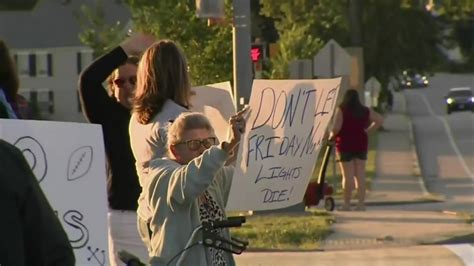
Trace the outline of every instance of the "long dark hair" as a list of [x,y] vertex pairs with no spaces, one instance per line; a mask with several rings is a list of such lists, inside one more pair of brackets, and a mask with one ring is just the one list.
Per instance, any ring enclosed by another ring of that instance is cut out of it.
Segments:
[[19,81],[16,69],[16,66],[10,54],[7,46],[4,41],[0,40],[0,87],[4,92],[8,101],[16,107],[16,96],[18,92],[19,88]]
[[181,106],[188,107],[190,103],[191,88],[190,81],[187,70],[187,61],[181,49],[173,42],[169,40],[163,40],[156,43],[147,49],[143,55],[138,66],[136,94],[134,101],[133,112],[137,112],[137,119],[139,123],[146,124],[150,122],[154,115],[160,112],[166,100],[170,99]]
[[343,97],[343,99],[339,107],[347,109],[352,112],[353,116],[358,118],[362,118],[366,114],[367,108],[361,102],[359,96],[358,91],[354,89],[348,89],[345,93]]

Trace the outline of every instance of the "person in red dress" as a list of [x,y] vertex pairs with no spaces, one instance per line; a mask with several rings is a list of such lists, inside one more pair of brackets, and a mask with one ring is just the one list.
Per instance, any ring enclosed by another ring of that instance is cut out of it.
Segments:
[[365,180],[365,168],[368,150],[368,134],[378,129],[383,124],[383,117],[378,113],[362,104],[357,90],[349,89],[345,93],[341,104],[336,109],[333,128],[332,128],[329,139],[336,141],[336,150],[342,175],[342,179],[344,204],[338,209],[342,211],[347,211],[351,210],[351,203],[352,191],[357,187],[357,195],[358,203],[355,209],[361,211],[365,210],[365,195],[366,191]]

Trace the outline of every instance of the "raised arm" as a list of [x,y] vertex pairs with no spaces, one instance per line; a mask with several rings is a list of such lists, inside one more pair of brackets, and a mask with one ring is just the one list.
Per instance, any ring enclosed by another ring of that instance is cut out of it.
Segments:
[[[183,204],[187,202],[191,202],[204,192],[214,179],[219,171],[223,170],[225,163],[229,158],[230,154],[240,142],[241,135],[245,129],[245,120],[243,116],[246,111],[246,108],[231,117],[229,122],[231,127],[231,134],[227,141],[223,141],[220,145],[212,147],[204,151],[204,153],[190,161],[187,165],[178,168],[171,173],[167,187],[167,202],[171,207],[174,202],[179,204]],[[227,178],[228,175],[224,175],[217,178]]]
[[207,189],[212,182],[217,173],[222,169],[229,156],[220,145],[212,147],[204,152],[202,155],[194,159],[184,166],[178,168],[172,172],[169,181],[167,202],[171,207],[174,203],[183,204],[192,202]]
[[123,41],[120,45],[94,61],[86,68],[81,73],[79,79],[79,92],[82,108],[87,119],[93,123],[99,123],[109,118],[112,106],[117,103],[108,94],[102,84],[112,72],[120,66],[127,60],[128,56],[134,55],[138,56],[155,41],[154,37],[150,35],[142,33],[138,33]]
[[82,109],[87,120],[92,123],[100,123],[111,117],[109,117],[114,100],[109,96],[102,84],[113,71],[126,61],[127,55],[122,48],[119,46],[106,54],[98,58],[82,71],[79,77],[79,93]]

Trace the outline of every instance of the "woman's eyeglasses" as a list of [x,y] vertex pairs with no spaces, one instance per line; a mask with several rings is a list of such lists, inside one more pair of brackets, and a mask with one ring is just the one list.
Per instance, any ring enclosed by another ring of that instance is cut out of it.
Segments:
[[201,146],[201,145],[207,149],[211,147],[212,146],[217,144],[217,138],[215,137],[211,137],[200,140],[198,139],[197,139],[182,141],[179,142],[174,145],[182,144],[186,144],[187,148],[192,151],[194,151],[198,150]]
[[113,81],[113,82],[116,86],[121,87],[127,82],[131,85],[134,86],[136,85],[137,77],[135,76],[131,76],[127,78],[118,78],[114,80]]

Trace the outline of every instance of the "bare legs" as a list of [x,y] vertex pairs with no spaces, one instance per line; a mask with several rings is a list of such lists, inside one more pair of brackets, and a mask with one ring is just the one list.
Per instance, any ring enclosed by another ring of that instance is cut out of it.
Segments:
[[354,190],[354,178],[353,178],[355,174],[355,165],[353,161],[348,161],[350,162],[340,162],[340,165],[342,173],[342,177],[343,195],[344,204],[341,208],[341,210],[350,210],[350,204],[352,193],[353,188]]
[[341,208],[341,210],[350,210],[350,203],[353,191],[356,186],[357,189],[357,194],[358,204],[356,208],[358,210],[365,210],[364,204],[365,200],[366,187],[365,182],[365,166],[366,160],[354,159],[347,162],[340,162],[340,168],[342,172],[342,176],[343,194],[344,204]]
[[365,178],[366,174],[365,171],[365,167],[366,161],[364,160],[357,159],[353,160],[355,167],[355,176],[357,184],[357,194],[358,202],[357,209],[360,210],[365,210],[365,206],[364,205],[365,201],[366,185]]

